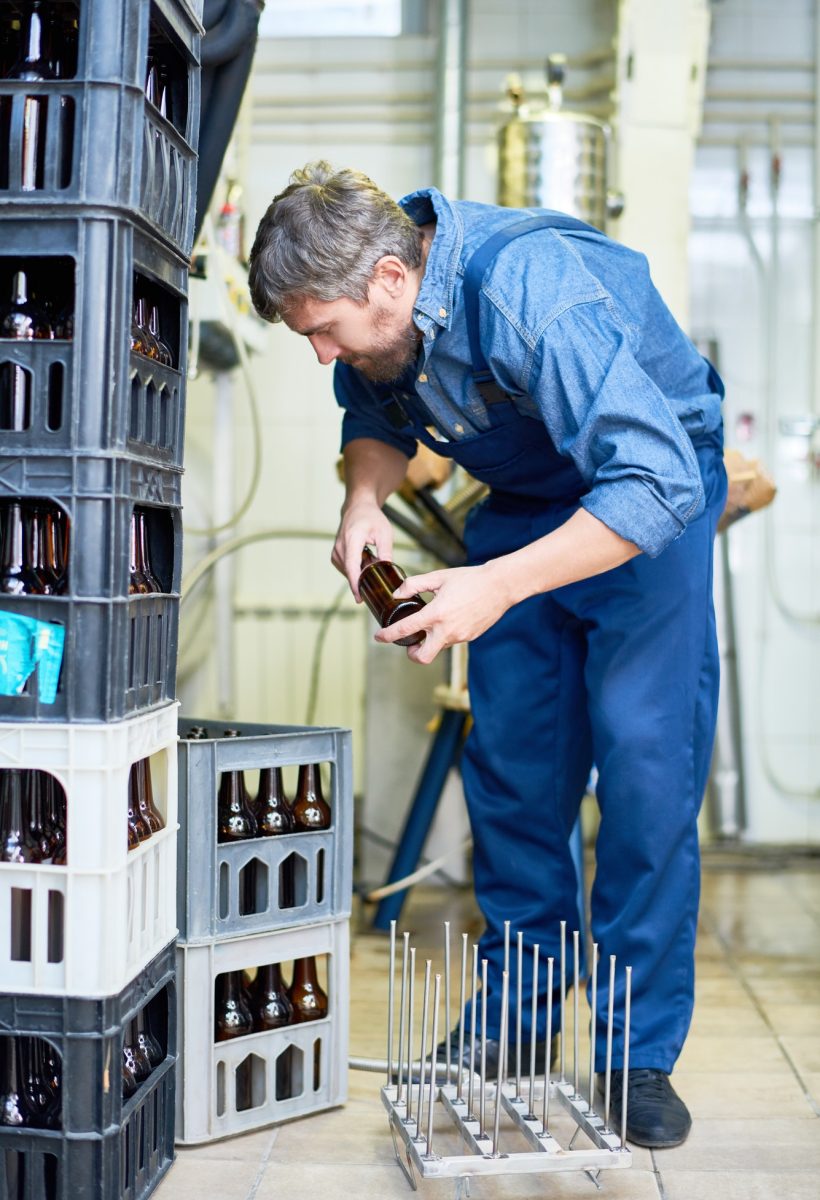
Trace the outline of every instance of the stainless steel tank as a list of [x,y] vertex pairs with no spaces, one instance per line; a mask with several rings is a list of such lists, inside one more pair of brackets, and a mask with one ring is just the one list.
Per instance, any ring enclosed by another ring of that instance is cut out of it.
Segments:
[[607,153],[608,127],[597,118],[569,111],[527,111],[521,108],[499,130],[498,203],[518,208],[538,207],[555,209],[577,217],[601,229],[605,227],[607,212]]

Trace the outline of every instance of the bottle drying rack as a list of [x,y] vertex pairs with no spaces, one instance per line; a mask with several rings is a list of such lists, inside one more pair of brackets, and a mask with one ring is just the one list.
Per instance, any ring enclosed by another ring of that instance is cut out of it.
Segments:
[[[522,1076],[522,988],[524,961],[523,934],[517,933],[515,1075],[508,1073],[507,1050],[510,1043],[510,923],[505,921],[498,1070],[493,1081],[486,1070],[487,960],[482,960],[479,992],[478,946],[473,944],[469,1060],[474,1070],[461,1069],[468,1036],[466,1027],[468,934],[462,934],[457,1059],[452,1062],[450,1018],[451,976],[449,921],[444,923],[444,974],[432,973],[431,959],[425,964],[420,1038],[414,1055],[414,1023],[416,952],[405,932],[402,939],[398,1041],[394,1047],[396,921],[391,922],[388,992],[387,1081],[379,1093],[388,1116],[395,1157],[414,1191],[420,1179],[454,1179],[456,1200],[469,1197],[471,1177],[584,1171],[598,1188],[601,1170],[628,1168],[633,1162],[626,1141],[632,967],[626,966],[623,1019],[623,1085],[617,1129],[611,1107],[612,1054],[616,958],[610,955],[603,1109],[598,1113],[594,1106],[598,947],[593,945],[590,986],[591,1031],[588,1078],[581,1080],[578,1013],[580,960],[579,931],[573,932],[573,1054],[568,1078],[566,1044],[566,922],[560,922],[560,973],[561,1039],[559,1068],[554,1073],[550,1060],[554,959],[547,959],[546,1057],[543,1069],[537,1073],[535,1033],[538,1015],[539,945],[532,946],[532,1035],[529,1046],[528,1078]],[[437,1051],[441,1002],[444,1006],[444,1062]],[[434,1128],[440,1112],[449,1119],[447,1131]],[[576,1140],[583,1134],[587,1143],[576,1148]]]

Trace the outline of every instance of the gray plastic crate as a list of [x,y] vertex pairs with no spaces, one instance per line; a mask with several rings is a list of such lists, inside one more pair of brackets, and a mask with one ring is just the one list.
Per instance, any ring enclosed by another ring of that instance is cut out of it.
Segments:
[[[3,140],[0,146],[0,210],[24,205],[28,212],[57,204],[103,205],[118,208],[145,222],[151,230],[188,255],[192,247],[196,196],[196,154],[199,125],[199,52],[201,24],[183,0],[80,0],[78,63],[75,77],[48,81],[0,80]],[[45,108],[45,150],[43,170],[36,187],[24,190],[21,159],[26,98],[35,96]],[[148,102],[144,96],[149,40],[161,42],[169,63],[170,87],[177,115],[173,123]]]
[[131,516],[136,505],[148,513],[151,562],[164,594],[179,594],[181,578],[182,536],[180,499],[181,471],[152,465],[130,457],[98,456],[0,457],[0,505],[4,500],[36,498],[48,500],[66,512],[69,522],[69,556],[66,593],[76,598],[110,598],[128,596],[130,569],[130,538]]
[[38,696],[37,671],[29,677],[22,695],[0,695],[0,722],[40,721],[59,722],[112,722],[174,700],[178,641],[179,599],[158,594],[106,600],[89,600],[66,597],[0,596],[0,610],[65,626],[65,642],[58,690],[53,704],[42,703]]
[[[0,210],[0,276],[9,279],[17,264],[27,264],[36,272],[50,272],[68,294],[73,284],[74,337],[70,340],[0,340],[0,367],[7,362],[22,367],[29,376],[31,418],[26,430],[0,432],[4,455],[43,455],[73,452],[126,452],[161,465],[181,467],[184,430],[185,371],[187,362],[187,264],[125,218],[116,218],[91,209],[80,215],[66,208],[64,216],[11,216]],[[134,283],[137,274],[153,288],[161,310],[162,331],[177,365],[171,368],[129,350]]]
[[[0,996],[0,1036],[33,1036],[47,1039],[56,1049],[61,1059],[62,1098],[61,1129],[54,1130],[0,1127],[0,1196],[15,1200],[136,1200],[148,1196],[173,1163],[175,1093],[177,1058],[177,1005],[174,944],[169,944],[119,994],[99,1000],[41,996]],[[139,1010],[153,1001],[152,1018],[161,1022],[157,1032],[166,1049],[165,1060],[128,1100],[123,1100],[120,1075],[124,1029]]]
[[[243,736],[195,741],[184,740],[192,723],[222,730],[226,723],[186,719],[180,721],[179,768],[178,919],[180,941],[192,943],[326,920],[351,914],[353,817],[351,732],[333,728],[306,728],[230,722]],[[331,809],[331,826],[327,831],[295,833],[231,843],[217,842],[217,797],[221,773],[232,770],[249,770],[304,763],[330,763],[331,786],[325,797]],[[255,912],[240,914],[240,873],[250,866],[256,883]],[[296,905],[284,907],[280,890],[281,870],[287,859],[293,874]]]
[[[349,921],[341,920],[314,926],[178,948],[177,963],[180,1053],[177,1095],[177,1142],[201,1143],[274,1124],[343,1104],[347,1098],[349,1003]],[[216,977],[222,973],[327,954],[328,1015],[321,1019],[218,1043],[214,1041],[214,997]],[[277,1064],[284,1054],[291,1070],[290,1085],[279,1099]],[[250,1107],[237,1106],[237,1071],[242,1073],[251,1098]],[[318,1071],[314,1075],[314,1056],[318,1053]]]

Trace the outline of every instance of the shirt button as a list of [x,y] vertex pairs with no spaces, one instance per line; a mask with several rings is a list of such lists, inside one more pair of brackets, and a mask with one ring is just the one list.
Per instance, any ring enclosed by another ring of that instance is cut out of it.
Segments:
[[459,423],[454,424],[454,429],[456,433],[461,434],[464,432],[464,427]]
[[418,378],[418,382],[421,383],[425,383],[428,381],[428,377],[426,374],[422,373]]
[[443,318],[447,317],[447,311],[445,308],[441,307],[439,310],[439,316]]

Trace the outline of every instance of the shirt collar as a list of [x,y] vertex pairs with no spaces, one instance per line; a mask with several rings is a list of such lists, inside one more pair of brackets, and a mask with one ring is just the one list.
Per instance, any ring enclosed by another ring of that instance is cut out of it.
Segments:
[[463,242],[463,227],[459,216],[451,202],[436,188],[424,188],[409,194],[398,202],[418,226],[436,220],[435,234],[430,248],[414,311],[422,317],[417,323],[423,330],[432,321],[444,328],[449,328],[452,320],[455,280]]

